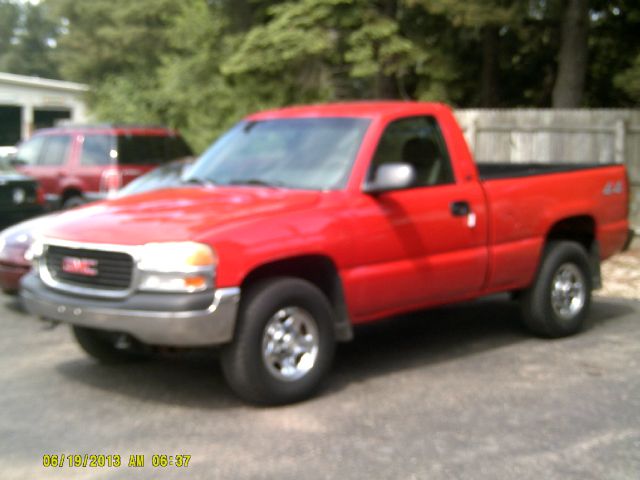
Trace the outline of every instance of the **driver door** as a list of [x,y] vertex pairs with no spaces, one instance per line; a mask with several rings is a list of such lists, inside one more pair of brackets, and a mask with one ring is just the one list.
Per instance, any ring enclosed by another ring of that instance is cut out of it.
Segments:
[[362,318],[437,304],[472,296],[482,291],[488,264],[487,235],[487,216],[482,188],[477,182],[461,182],[455,176],[445,143],[436,120],[432,117],[423,116],[400,119],[389,123],[381,137],[369,171],[370,180],[378,166],[384,163],[410,163],[416,171],[417,177],[415,184],[405,189],[361,196],[355,211],[357,222],[353,229],[354,250],[358,267],[350,272],[352,315]]

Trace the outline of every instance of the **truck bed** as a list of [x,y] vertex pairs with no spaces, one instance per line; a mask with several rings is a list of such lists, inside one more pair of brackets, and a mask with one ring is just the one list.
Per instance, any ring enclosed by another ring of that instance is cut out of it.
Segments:
[[589,163],[553,164],[531,163],[495,163],[478,163],[477,165],[481,180],[485,181],[489,180],[532,176],[557,173],[566,173],[581,170],[594,169],[615,166],[615,163],[597,164]]
[[[540,254],[548,233],[558,221],[566,219],[577,219],[587,225],[586,231],[593,229],[595,237],[599,242],[600,258],[604,259],[615,253],[623,246],[628,235],[627,210],[627,193],[624,164],[478,164],[482,186],[485,192],[490,213],[490,243],[493,262],[489,285],[491,289],[497,290],[524,280],[526,284],[532,280],[538,267]],[[575,233],[582,228],[578,225],[571,227]]]

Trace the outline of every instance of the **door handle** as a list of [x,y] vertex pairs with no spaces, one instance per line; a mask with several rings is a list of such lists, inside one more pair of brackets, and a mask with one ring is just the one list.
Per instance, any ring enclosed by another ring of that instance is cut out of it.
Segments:
[[451,203],[450,208],[452,216],[465,216],[471,214],[471,207],[467,201],[456,201]]
[[467,217],[467,226],[471,229],[475,228],[477,221],[476,214],[472,210],[470,204],[466,201],[456,201],[451,203],[450,207],[452,216]]

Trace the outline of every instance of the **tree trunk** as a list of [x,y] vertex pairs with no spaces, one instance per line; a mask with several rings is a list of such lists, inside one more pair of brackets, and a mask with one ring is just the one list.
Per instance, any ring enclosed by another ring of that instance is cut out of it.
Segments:
[[[374,84],[374,97],[380,99],[393,99],[398,98],[398,91],[396,79],[383,73],[382,69],[384,65],[380,64],[379,67],[381,69],[376,76]],[[397,0],[383,0],[378,6],[379,10],[387,17],[395,19],[397,16],[398,5]],[[378,53],[379,49],[379,44],[375,48],[375,57],[380,62]]]
[[552,96],[554,108],[575,108],[581,106],[583,97],[587,65],[588,41],[588,0],[567,0],[565,4],[564,18],[562,22],[561,41],[558,59],[558,69]]
[[381,72],[376,75],[374,87],[375,93],[375,98],[380,99],[394,99],[398,98],[398,90],[395,78],[388,76]]
[[499,58],[499,30],[497,26],[485,26],[482,30],[482,65],[480,95],[480,106],[485,108],[490,107],[497,107],[499,100],[498,74]]

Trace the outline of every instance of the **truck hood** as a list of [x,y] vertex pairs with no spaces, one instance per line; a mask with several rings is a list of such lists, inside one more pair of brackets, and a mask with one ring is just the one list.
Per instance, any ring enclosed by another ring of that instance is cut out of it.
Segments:
[[80,242],[137,245],[153,242],[195,240],[201,239],[218,228],[234,223],[308,208],[319,201],[321,192],[249,187],[188,187],[149,192],[86,206],[63,213],[43,232],[46,237]]

